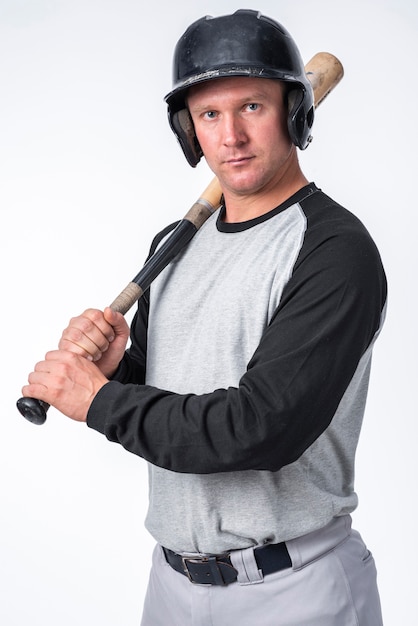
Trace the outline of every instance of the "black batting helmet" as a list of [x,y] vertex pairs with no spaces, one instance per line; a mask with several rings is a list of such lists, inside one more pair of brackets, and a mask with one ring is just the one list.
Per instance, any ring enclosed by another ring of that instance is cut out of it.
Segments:
[[289,83],[288,106],[288,129],[292,142],[301,149],[305,149],[311,140],[311,129],[314,117],[314,102],[312,86],[306,76],[303,62],[299,51],[293,39],[281,24],[253,10],[239,10],[232,14],[215,18],[207,16],[196,21],[188,28],[178,42],[175,50],[173,62],[173,89],[165,97],[168,107],[168,114],[170,125],[176,136],[190,165],[195,167],[200,160],[202,154],[186,104],[185,99],[188,88],[199,83],[218,78],[236,76],[243,76],[276,79]]

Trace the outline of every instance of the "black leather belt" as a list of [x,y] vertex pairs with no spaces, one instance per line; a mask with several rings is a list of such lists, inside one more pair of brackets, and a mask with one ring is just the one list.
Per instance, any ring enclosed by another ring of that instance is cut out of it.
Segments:
[[[211,555],[199,557],[185,557],[170,550],[163,547],[164,554],[167,561],[172,568],[178,572],[188,577],[190,581],[196,584],[226,585],[236,581],[238,573],[232,564],[229,554],[215,555]],[[291,567],[292,563],[285,543],[269,544],[254,549],[254,554],[258,569],[262,571],[263,575],[267,575]]]

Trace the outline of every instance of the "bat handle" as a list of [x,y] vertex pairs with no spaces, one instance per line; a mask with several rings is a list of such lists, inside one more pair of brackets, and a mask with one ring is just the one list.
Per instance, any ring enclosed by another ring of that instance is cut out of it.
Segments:
[[48,410],[50,405],[43,401],[36,399],[28,397],[21,397],[17,402],[17,407],[22,416],[32,423],[37,425],[41,425],[45,423],[47,416],[46,414]]

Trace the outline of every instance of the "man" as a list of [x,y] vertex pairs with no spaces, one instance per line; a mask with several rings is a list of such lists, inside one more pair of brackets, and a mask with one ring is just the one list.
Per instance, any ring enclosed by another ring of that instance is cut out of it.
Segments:
[[[190,164],[195,167],[203,154],[220,181],[224,200],[220,213],[207,220],[185,250],[163,271],[140,302],[131,327],[131,346],[125,351],[130,330],[121,314],[90,309],[71,321],[55,350],[37,365],[22,393],[51,403],[69,417],[82,421],[149,462],[150,502],[146,526],[157,542],[142,621],[143,626],[191,625],[290,626],[377,626],[382,623],[374,560],[358,533],[351,529],[351,512],[358,506],[354,486],[354,457],[364,410],[373,344],[381,327],[386,299],[386,281],[379,254],[367,231],[358,219],[307,181],[299,165],[297,151],[309,145],[313,120],[313,95],[295,42],[280,24],[253,11],[241,10],[228,17],[204,18],[191,25],[178,42],[174,60],[174,86],[167,99],[170,123]],[[169,232],[169,227],[153,243],[154,250]]]

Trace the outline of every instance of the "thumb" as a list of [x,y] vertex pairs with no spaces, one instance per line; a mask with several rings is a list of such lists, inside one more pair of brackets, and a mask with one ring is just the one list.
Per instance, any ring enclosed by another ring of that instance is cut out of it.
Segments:
[[106,307],[103,312],[103,316],[106,322],[112,327],[114,336],[110,339],[109,347],[106,351],[102,353],[100,360],[95,363],[107,378],[111,377],[116,370],[122,358],[128,342],[130,333],[130,329],[123,315],[119,312],[113,311],[110,307]]
[[112,326],[115,332],[115,336],[120,337],[128,337],[130,331],[129,326],[124,317],[120,312],[115,311],[109,307],[106,307],[103,312],[104,317],[107,322]]

